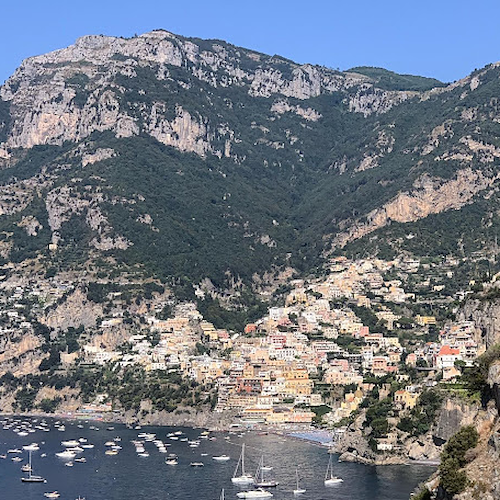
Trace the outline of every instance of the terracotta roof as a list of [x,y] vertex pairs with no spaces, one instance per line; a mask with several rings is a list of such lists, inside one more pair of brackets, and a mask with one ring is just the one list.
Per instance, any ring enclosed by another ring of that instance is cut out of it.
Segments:
[[439,352],[438,356],[449,355],[458,355],[460,354],[460,350],[455,348],[451,348],[451,347],[447,345],[443,345],[445,346],[442,346]]

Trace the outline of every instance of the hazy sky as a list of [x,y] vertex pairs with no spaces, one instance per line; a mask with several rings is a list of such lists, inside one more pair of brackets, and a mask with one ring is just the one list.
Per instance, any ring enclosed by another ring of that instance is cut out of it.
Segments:
[[187,1],[119,0],[87,0],[79,2],[68,0],[8,0],[1,5],[2,27],[0,31],[0,84],[10,75],[24,58],[67,46],[84,34],[102,34],[127,37],[160,28],[187,36],[222,39],[234,44],[271,54],[278,54],[302,63],[308,62],[341,69],[362,65],[379,66],[399,72],[430,76],[446,81],[453,81],[488,63],[500,60],[500,1],[486,0],[350,0],[191,0]]

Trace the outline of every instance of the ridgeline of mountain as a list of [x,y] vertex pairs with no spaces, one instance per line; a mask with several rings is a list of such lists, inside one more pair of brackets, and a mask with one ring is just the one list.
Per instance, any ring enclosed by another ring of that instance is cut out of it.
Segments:
[[79,269],[90,266],[104,274],[139,268],[147,275],[187,277],[196,283],[208,277],[215,285],[250,281],[266,271],[287,269],[310,270],[332,252],[393,254],[402,251],[422,255],[462,255],[477,250],[495,252],[500,223],[498,214],[500,143],[499,64],[493,64],[449,85],[430,79],[364,67],[341,72],[236,47],[222,41],[185,38],[162,30],[129,39],[87,35],[68,48],[25,60],[0,89],[0,254],[4,262],[42,264],[44,268]]

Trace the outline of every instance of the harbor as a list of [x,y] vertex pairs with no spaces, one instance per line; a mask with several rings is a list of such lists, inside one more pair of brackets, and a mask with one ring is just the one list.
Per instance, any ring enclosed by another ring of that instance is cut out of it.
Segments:
[[[45,419],[4,418],[0,423],[0,480],[3,486],[2,500],[57,498],[64,500],[91,499],[127,500],[136,498],[189,500],[196,499],[218,500],[224,488],[224,498],[274,498],[278,500],[293,498],[296,490],[304,490],[300,498],[315,500],[326,498],[368,500],[399,500],[408,498],[412,490],[432,472],[432,467],[422,465],[377,467],[338,462],[336,455],[328,453],[328,448],[305,440],[306,436],[292,436],[254,432],[238,429],[228,432],[212,432],[202,429],[171,427],[127,427],[122,424],[111,424],[92,421],[72,421]],[[31,476],[43,478],[44,482],[29,484],[20,479]],[[327,485],[325,473],[328,467],[328,478],[339,478]],[[22,472],[21,467],[31,464],[31,472]],[[249,476],[246,482],[233,481],[244,475]],[[266,493],[259,497],[260,488]],[[241,470],[243,457],[245,471]]]

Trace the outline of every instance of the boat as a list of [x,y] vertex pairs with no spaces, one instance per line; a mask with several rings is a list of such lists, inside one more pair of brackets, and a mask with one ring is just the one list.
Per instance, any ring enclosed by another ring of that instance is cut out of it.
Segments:
[[[235,484],[245,485],[254,483],[254,477],[250,475],[245,472],[245,459],[244,455],[245,449],[245,445],[243,442],[242,446],[242,450],[235,470],[231,481]],[[239,470],[241,465],[241,475],[238,475]]]
[[225,493],[223,488],[221,491],[221,494],[219,500],[225,500]]
[[190,466],[195,467],[202,467],[204,466],[203,462],[192,462],[191,461]]
[[84,463],[86,462],[86,458],[84,457],[78,457],[80,458],[76,458],[75,457],[74,462],[79,463]]
[[33,475],[32,473],[33,469],[32,464],[32,454],[30,450],[29,455],[29,473],[27,477],[23,477],[22,476],[21,481],[27,483],[45,483],[46,479],[41,476]]
[[25,464],[21,467],[21,471],[24,472],[30,472],[31,470],[31,465],[29,464]]
[[72,451],[66,450],[65,451],[56,453],[55,455],[59,458],[66,459],[73,459],[76,455],[76,453]]
[[37,451],[40,449],[37,443],[30,443],[32,444],[23,446],[23,450],[30,451]]
[[339,477],[333,475],[332,456],[332,454],[330,454],[329,460],[325,476],[324,483],[325,486],[331,486],[339,484],[343,482],[343,479]]
[[230,456],[223,454],[223,455],[215,456],[211,457],[213,458],[213,460],[220,462],[224,462],[230,460]]
[[47,498],[56,499],[54,498],[59,498],[60,494],[56,491],[52,491],[54,492],[48,492],[44,493],[44,496]]
[[279,483],[275,479],[265,478],[264,475],[265,469],[263,463],[263,456],[262,456],[254,478],[254,482],[257,487],[264,488],[277,487]]
[[76,447],[80,444],[78,440],[69,440],[65,441],[61,441],[61,446],[68,448],[72,447]]
[[178,461],[177,458],[169,458],[171,459],[166,459],[165,462],[168,465],[178,465]]
[[293,491],[293,494],[296,495],[300,495],[306,492],[306,489],[300,487],[299,482],[298,468],[297,470],[296,468],[296,487]]
[[273,494],[261,488],[258,488],[258,489],[241,492],[237,493],[237,497],[239,498],[252,499],[261,499],[272,498]]

